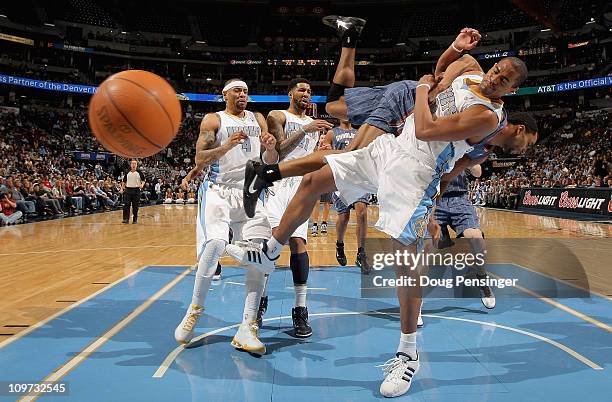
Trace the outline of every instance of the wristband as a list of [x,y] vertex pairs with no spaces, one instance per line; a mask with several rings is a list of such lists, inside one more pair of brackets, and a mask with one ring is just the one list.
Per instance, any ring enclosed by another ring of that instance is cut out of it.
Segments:
[[454,48],[452,49],[459,53],[462,53],[463,51],[463,49],[459,49],[456,47],[455,47],[454,43],[455,42],[451,43],[451,47]]
[[429,84],[423,83],[421,84],[419,84],[415,87],[418,89],[419,87],[426,86],[428,89],[429,92],[431,90],[431,86]]
[[[266,155],[268,151],[266,149],[262,154],[260,160],[265,164],[269,164],[265,162],[265,155]],[[278,164],[280,161],[280,156],[281,155],[277,154],[277,161],[274,163],[272,164]]]

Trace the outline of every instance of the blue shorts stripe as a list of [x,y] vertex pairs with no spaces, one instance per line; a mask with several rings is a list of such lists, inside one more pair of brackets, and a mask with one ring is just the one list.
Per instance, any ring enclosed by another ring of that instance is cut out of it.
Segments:
[[454,145],[450,142],[445,149],[439,154],[436,163],[436,170],[429,185],[426,189],[422,198],[408,222],[397,240],[406,245],[410,245],[419,239],[424,239],[427,235],[427,224],[429,219],[429,215],[433,206],[433,199],[436,195],[438,191],[438,186],[442,175],[448,168],[449,161],[452,159],[455,153]]

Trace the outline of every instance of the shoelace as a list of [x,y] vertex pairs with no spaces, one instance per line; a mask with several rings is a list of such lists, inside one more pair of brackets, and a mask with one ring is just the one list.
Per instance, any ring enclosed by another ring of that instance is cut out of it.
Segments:
[[257,251],[261,252],[261,248],[262,248],[260,244],[249,240],[244,240],[246,241],[238,241],[234,242],[235,245],[244,248],[255,251]]
[[201,312],[197,312],[194,311],[190,312],[185,323],[183,327],[183,329],[187,331],[191,331],[195,325],[197,319],[201,316]]
[[249,324],[249,330],[253,336],[257,338],[258,336],[258,330],[259,328],[256,322],[253,322]]
[[[384,364],[375,366],[376,367],[381,368],[385,375],[386,376],[393,372],[396,368],[399,368],[402,364],[406,364],[405,363],[402,359],[398,357],[393,357],[395,358],[390,359],[386,362]],[[396,372],[396,376],[399,375],[401,376],[403,374],[403,370]]]

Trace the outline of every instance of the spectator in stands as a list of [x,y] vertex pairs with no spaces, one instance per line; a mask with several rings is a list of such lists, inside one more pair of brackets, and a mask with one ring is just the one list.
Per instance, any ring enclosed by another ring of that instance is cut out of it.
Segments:
[[[194,204],[196,200],[196,195],[194,191],[193,190],[189,190],[187,198],[187,203],[190,204]],[[611,180],[612,182],[612,179],[610,179]]]
[[15,224],[23,215],[21,211],[17,211],[16,208],[17,207],[16,203],[12,198],[11,194],[6,187],[4,190],[0,192],[0,222],[4,225],[8,225]]
[[185,202],[185,194],[183,190],[181,189],[179,189],[175,202],[177,204],[184,204]]
[[35,202],[26,200],[24,196],[21,191],[21,181],[18,179],[13,180],[8,178],[7,182],[8,184],[8,188],[11,192],[11,197],[16,203],[17,209],[23,213],[24,217],[36,213],[36,207]]
[[174,195],[171,189],[171,188],[168,187],[165,194],[163,203],[166,204],[172,204],[174,199]]
[[155,184],[154,190],[155,198],[156,200],[160,200],[162,196],[162,189],[163,183],[161,177]]
[[105,210],[109,210],[113,207],[115,203],[107,193],[102,189],[104,185],[104,180],[98,180],[96,184],[92,184],[93,191],[94,191],[100,204]]

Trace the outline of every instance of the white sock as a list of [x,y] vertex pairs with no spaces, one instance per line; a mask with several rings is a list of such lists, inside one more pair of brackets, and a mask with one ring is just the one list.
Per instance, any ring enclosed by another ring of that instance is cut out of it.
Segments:
[[397,352],[401,352],[404,353],[413,359],[417,359],[416,342],[416,337],[417,333],[416,331],[412,333],[406,334],[402,332],[400,338],[399,346],[398,347]]
[[259,305],[265,282],[265,275],[259,271],[255,270],[248,270],[246,276],[246,295],[244,307],[242,324],[248,324],[256,320]]
[[307,285],[303,284],[304,285],[295,285],[294,283],[295,297],[295,306],[298,307],[306,307],[306,305]]
[[200,306],[204,306],[205,300],[211,284],[213,275],[216,270],[219,259],[223,254],[225,249],[226,243],[222,240],[214,239],[207,242],[198,262],[198,268],[195,277],[195,281],[191,303]]
[[270,259],[274,259],[279,256],[281,251],[283,247],[283,244],[273,237],[271,237],[267,242],[267,254]]

